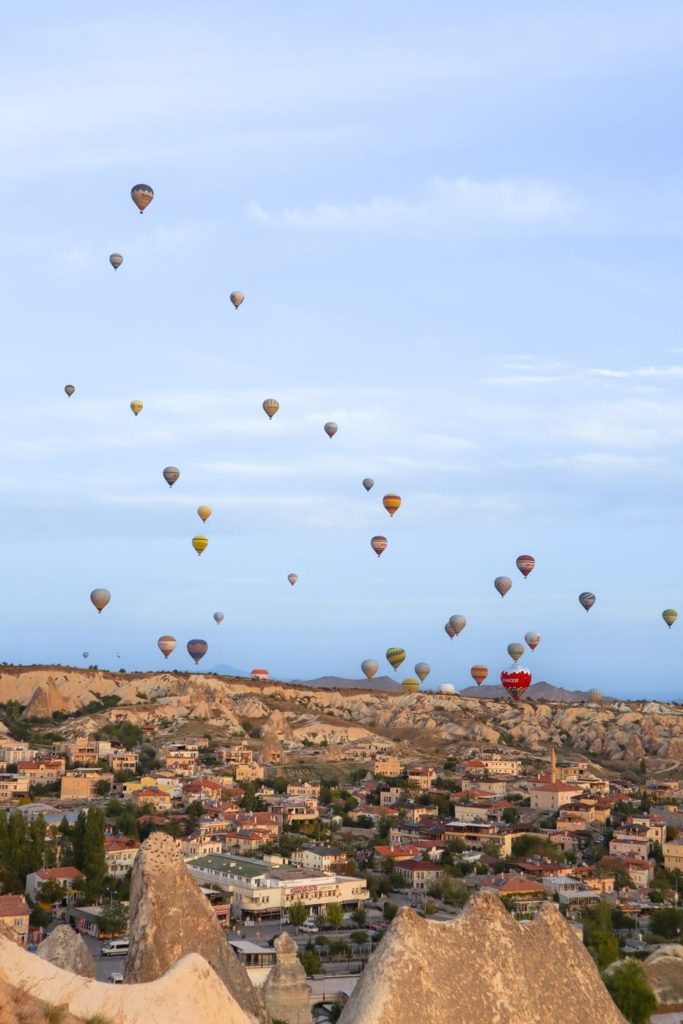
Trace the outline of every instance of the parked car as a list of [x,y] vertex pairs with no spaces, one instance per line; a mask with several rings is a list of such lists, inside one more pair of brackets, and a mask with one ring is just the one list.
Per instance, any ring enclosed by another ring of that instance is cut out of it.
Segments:
[[124,980],[124,975],[120,972],[113,972],[109,975],[108,982],[115,984],[123,984]]
[[320,929],[314,921],[307,920],[300,926],[299,931],[305,934],[318,934]]
[[101,951],[101,956],[122,956],[127,955],[129,948],[129,938],[126,936],[106,941],[103,945]]

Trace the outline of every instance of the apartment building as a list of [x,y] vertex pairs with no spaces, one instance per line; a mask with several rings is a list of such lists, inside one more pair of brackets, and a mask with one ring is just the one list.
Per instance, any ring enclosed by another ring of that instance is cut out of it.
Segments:
[[373,774],[377,777],[398,777],[403,772],[403,766],[396,756],[389,754],[378,754],[375,758],[373,764]]
[[28,778],[20,776],[14,773],[2,773],[0,776],[0,802],[7,801],[27,795],[28,795],[30,783]]
[[121,877],[131,870],[140,846],[139,842],[128,837],[117,837],[105,838],[104,845],[107,874],[113,877]]
[[65,774],[66,768],[65,762],[63,758],[44,760],[17,761],[17,771],[20,776],[28,779],[30,785],[55,783]]
[[67,772],[61,777],[60,794],[60,799],[72,799],[91,800],[96,797],[96,787],[99,781],[112,781],[112,774],[97,768],[78,768]]

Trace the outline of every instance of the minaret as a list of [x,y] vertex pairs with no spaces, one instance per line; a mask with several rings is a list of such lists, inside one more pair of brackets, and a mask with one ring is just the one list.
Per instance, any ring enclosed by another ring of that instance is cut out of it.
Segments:
[[550,783],[557,783],[557,775],[556,756],[555,747],[551,747],[550,768]]

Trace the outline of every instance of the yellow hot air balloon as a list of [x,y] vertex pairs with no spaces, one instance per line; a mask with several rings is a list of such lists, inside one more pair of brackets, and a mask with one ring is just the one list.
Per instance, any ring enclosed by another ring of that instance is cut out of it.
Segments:
[[383,498],[383,506],[392,518],[401,505],[401,499],[399,495],[395,494],[386,494]]
[[137,417],[144,407],[142,402],[138,400],[134,400],[130,402],[130,407],[135,416]]
[[230,293],[229,298],[235,309],[238,309],[244,300],[244,294],[239,291],[234,291]]
[[401,688],[404,693],[414,693],[420,691],[420,684],[417,678],[409,677],[402,681]]
[[279,409],[279,402],[274,399],[267,399],[261,404],[264,410],[268,416],[268,418],[272,420],[273,416],[276,414]]
[[198,535],[192,538],[192,546],[199,556],[201,555],[208,545],[208,539],[202,535]]
[[678,616],[676,610],[668,608],[670,609],[665,609],[662,613],[662,617],[665,622],[670,629],[677,619]]
[[396,672],[405,659],[406,653],[404,649],[396,647],[389,647],[386,652],[386,659]]
[[212,513],[212,509],[207,505],[200,505],[197,509],[197,513],[200,518],[202,522],[206,522]]
[[149,185],[143,184],[136,184],[131,190],[131,197],[141,214],[151,202],[155,196],[153,190]]

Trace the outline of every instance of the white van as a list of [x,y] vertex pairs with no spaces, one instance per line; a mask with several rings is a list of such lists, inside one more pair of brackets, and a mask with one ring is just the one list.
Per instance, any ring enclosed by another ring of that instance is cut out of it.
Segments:
[[317,925],[314,920],[309,919],[300,926],[299,931],[305,934],[319,934],[319,929]]
[[106,956],[123,956],[128,954],[129,950],[129,937],[126,936],[109,940],[103,944],[101,951],[101,955]]

